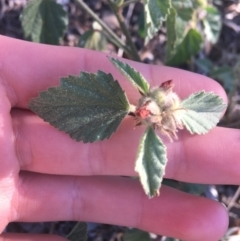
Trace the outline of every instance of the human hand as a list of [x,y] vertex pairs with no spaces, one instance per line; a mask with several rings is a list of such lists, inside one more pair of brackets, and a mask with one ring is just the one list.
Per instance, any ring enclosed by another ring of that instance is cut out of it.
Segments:
[[[78,75],[80,71],[95,72],[99,70],[112,73],[115,79],[119,80],[130,101],[137,101],[139,93],[121,75],[111,64],[104,54],[77,48],[48,46],[16,40],[0,36],[0,167],[0,228],[2,232],[9,221],[34,222],[68,220],[87,221],[129,226],[168,236],[176,237],[188,241],[216,241],[223,235],[227,228],[228,222],[228,216],[224,206],[214,201],[184,193],[169,187],[162,186],[159,197],[149,200],[145,195],[138,181],[120,176],[135,176],[134,165],[137,146],[143,130],[140,126],[133,131],[134,124],[131,118],[126,118],[113,136],[108,140],[91,144],[84,144],[73,140],[66,134],[57,130],[26,109],[30,99],[37,96],[38,92],[59,84],[59,78],[71,74]],[[169,162],[167,166],[165,177],[181,181],[200,183],[229,184],[240,184],[240,179],[238,171],[240,167],[238,145],[240,131],[217,127],[204,136],[191,135],[184,131],[180,133],[179,140],[172,143],[166,142]],[[173,79],[175,86],[175,91],[183,98],[194,92],[202,90],[213,91],[226,99],[225,93],[217,83],[204,76],[168,67],[147,65],[131,62],[132,67],[140,70],[153,87],[169,79]],[[1,234],[5,241],[20,240],[24,241],[31,240],[38,241],[46,239],[46,235],[25,235]],[[52,241],[66,240],[60,237],[48,235],[47,240]]]

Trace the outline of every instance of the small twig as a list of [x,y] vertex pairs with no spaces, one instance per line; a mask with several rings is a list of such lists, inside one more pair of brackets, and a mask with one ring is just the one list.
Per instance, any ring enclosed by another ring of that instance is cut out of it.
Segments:
[[128,9],[125,20],[126,26],[129,27],[130,19],[133,13],[134,7],[135,7],[135,3],[131,3],[128,8]]
[[[132,15],[134,7],[135,7],[135,3],[131,3],[128,8],[128,10],[126,16],[125,22],[127,27],[129,27],[130,19]],[[123,49],[119,48],[118,52],[118,56],[121,57],[122,57],[123,53]],[[121,35],[121,40],[124,41],[126,40],[126,38],[124,34]]]
[[133,3],[136,3],[140,1],[138,0],[127,0],[127,1],[123,3],[121,7],[123,8]]
[[127,43],[131,49],[132,55],[134,59],[135,60],[140,62],[141,60],[138,54],[138,52],[133,42],[129,31],[124,21],[124,19],[122,14],[122,10],[121,6],[120,8],[113,3],[112,0],[107,0],[108,3],[112,10],[115,14],[117,18],[120,25],[122,31],[126,37]]
[[101,25],[101,26],[111,38],[108,39],[115,44],[120,48],[124,49],[124,50],[130,57],[134,58],[133,54],[131,52],[125,45],[119,37],[103,22],[82,0],[75,0],[90,16]]
[[239,186],[233,197],[229,203],[227,207],[228,212],[234,205],[234,204],[239,196],[240,194],[240,186]]

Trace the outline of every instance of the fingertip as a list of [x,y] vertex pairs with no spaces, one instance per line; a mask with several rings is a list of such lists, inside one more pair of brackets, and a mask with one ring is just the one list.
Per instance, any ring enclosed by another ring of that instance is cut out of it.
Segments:
[[[209,218],[210,216],[210,222],[212,218],[212,222],[214,229],[213,227],[211,231],[211,225],[209,225],[208,229],[206,228],[207,232],[208,230],[210,231],[212,235],[212,239],[209,239],[215,241],[215,240],[219,240],[223,237],[226,232],[228,228],[229,220],[228,213],[226,208],[223,204],[216,201],[213,201],[213,205],[210,211],[208,212],[210,213]],[[210,238],[210,235],[209,236]]]
[[199,209],[199,214],[196,218],[195,220],[192,220],[193,224],[190,230],[191,230],[191,234],[189,234],[190,239],[186,240],[187,241],[200,241],[204,240],[213,241],[217,241],[221,239],[224,235],[225,234],[228,227],[228,222],[229,220],[227,211],[225,207],[220,203],[216,201],[211,201],[211,203],[209,202],[210,200],[205,200],[208,201],[208,205],[205,206],[205,209]]

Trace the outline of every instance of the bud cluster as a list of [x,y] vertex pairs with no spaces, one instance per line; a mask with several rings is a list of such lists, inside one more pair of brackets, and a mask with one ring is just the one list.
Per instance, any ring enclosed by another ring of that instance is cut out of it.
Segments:
[[177,134],[176,136],[177,129],[183,129],[183,125],[181,119],[181,110],[183,110],[180,104],[181,102],[179,98],[176,93],[172,92],[174,86],[171,79],[159,85],[161,86],[157,87],[150,90],[148,94],[142,96],[139,101],[136,109],[134,113],[137,121],[136,125],[140,125],[143,124],[148,126],[152,126],[154,129],[158,129],[161,133],[165,135],[172,141],[173,138],[177,139]]

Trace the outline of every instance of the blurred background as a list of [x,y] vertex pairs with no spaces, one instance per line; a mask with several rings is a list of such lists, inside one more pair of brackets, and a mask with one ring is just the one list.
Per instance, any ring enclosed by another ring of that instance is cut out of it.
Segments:
[[[157,17],[158,23],[151,14],[151,6],[136,0],[89,0],[85,1],[77,0],[0,0],[0,34],[19,39],[56,45],[72,46],[102,51],[149,64],[168,65],[173,66],[209,76],[219,82],[227,92],[229,99],[229,108],[219,125],[232,128],[240,128],[240,5],[240,1],[234,0],[187,0],[183,1],[169,0],[174,8],[173,13]],[[240,241],[240,187],[231,185],[207,185],[183,183],[171,180],[164,180],[164,183],[180,190],[220,201],[226,205],[229,215],[229,227],[228,231],[221,241]],[[178,241],[168,237],[164,237],[134,229],[104,224],[87,223],[88,241],[148,241],[152,240],[161,241]],[[10,232],[37,233],[55,233],[66,237],[77,222],[52,222],[50,223],[10,223],[5,231]],[[42,12],[49,11],[54,20],[49,20]],[[50,3],[50,7],[47,11],[46,3]],[[172,25],[171,19],[175,20],[175,25]],[[80,238],[75,240],[85,240]]]

